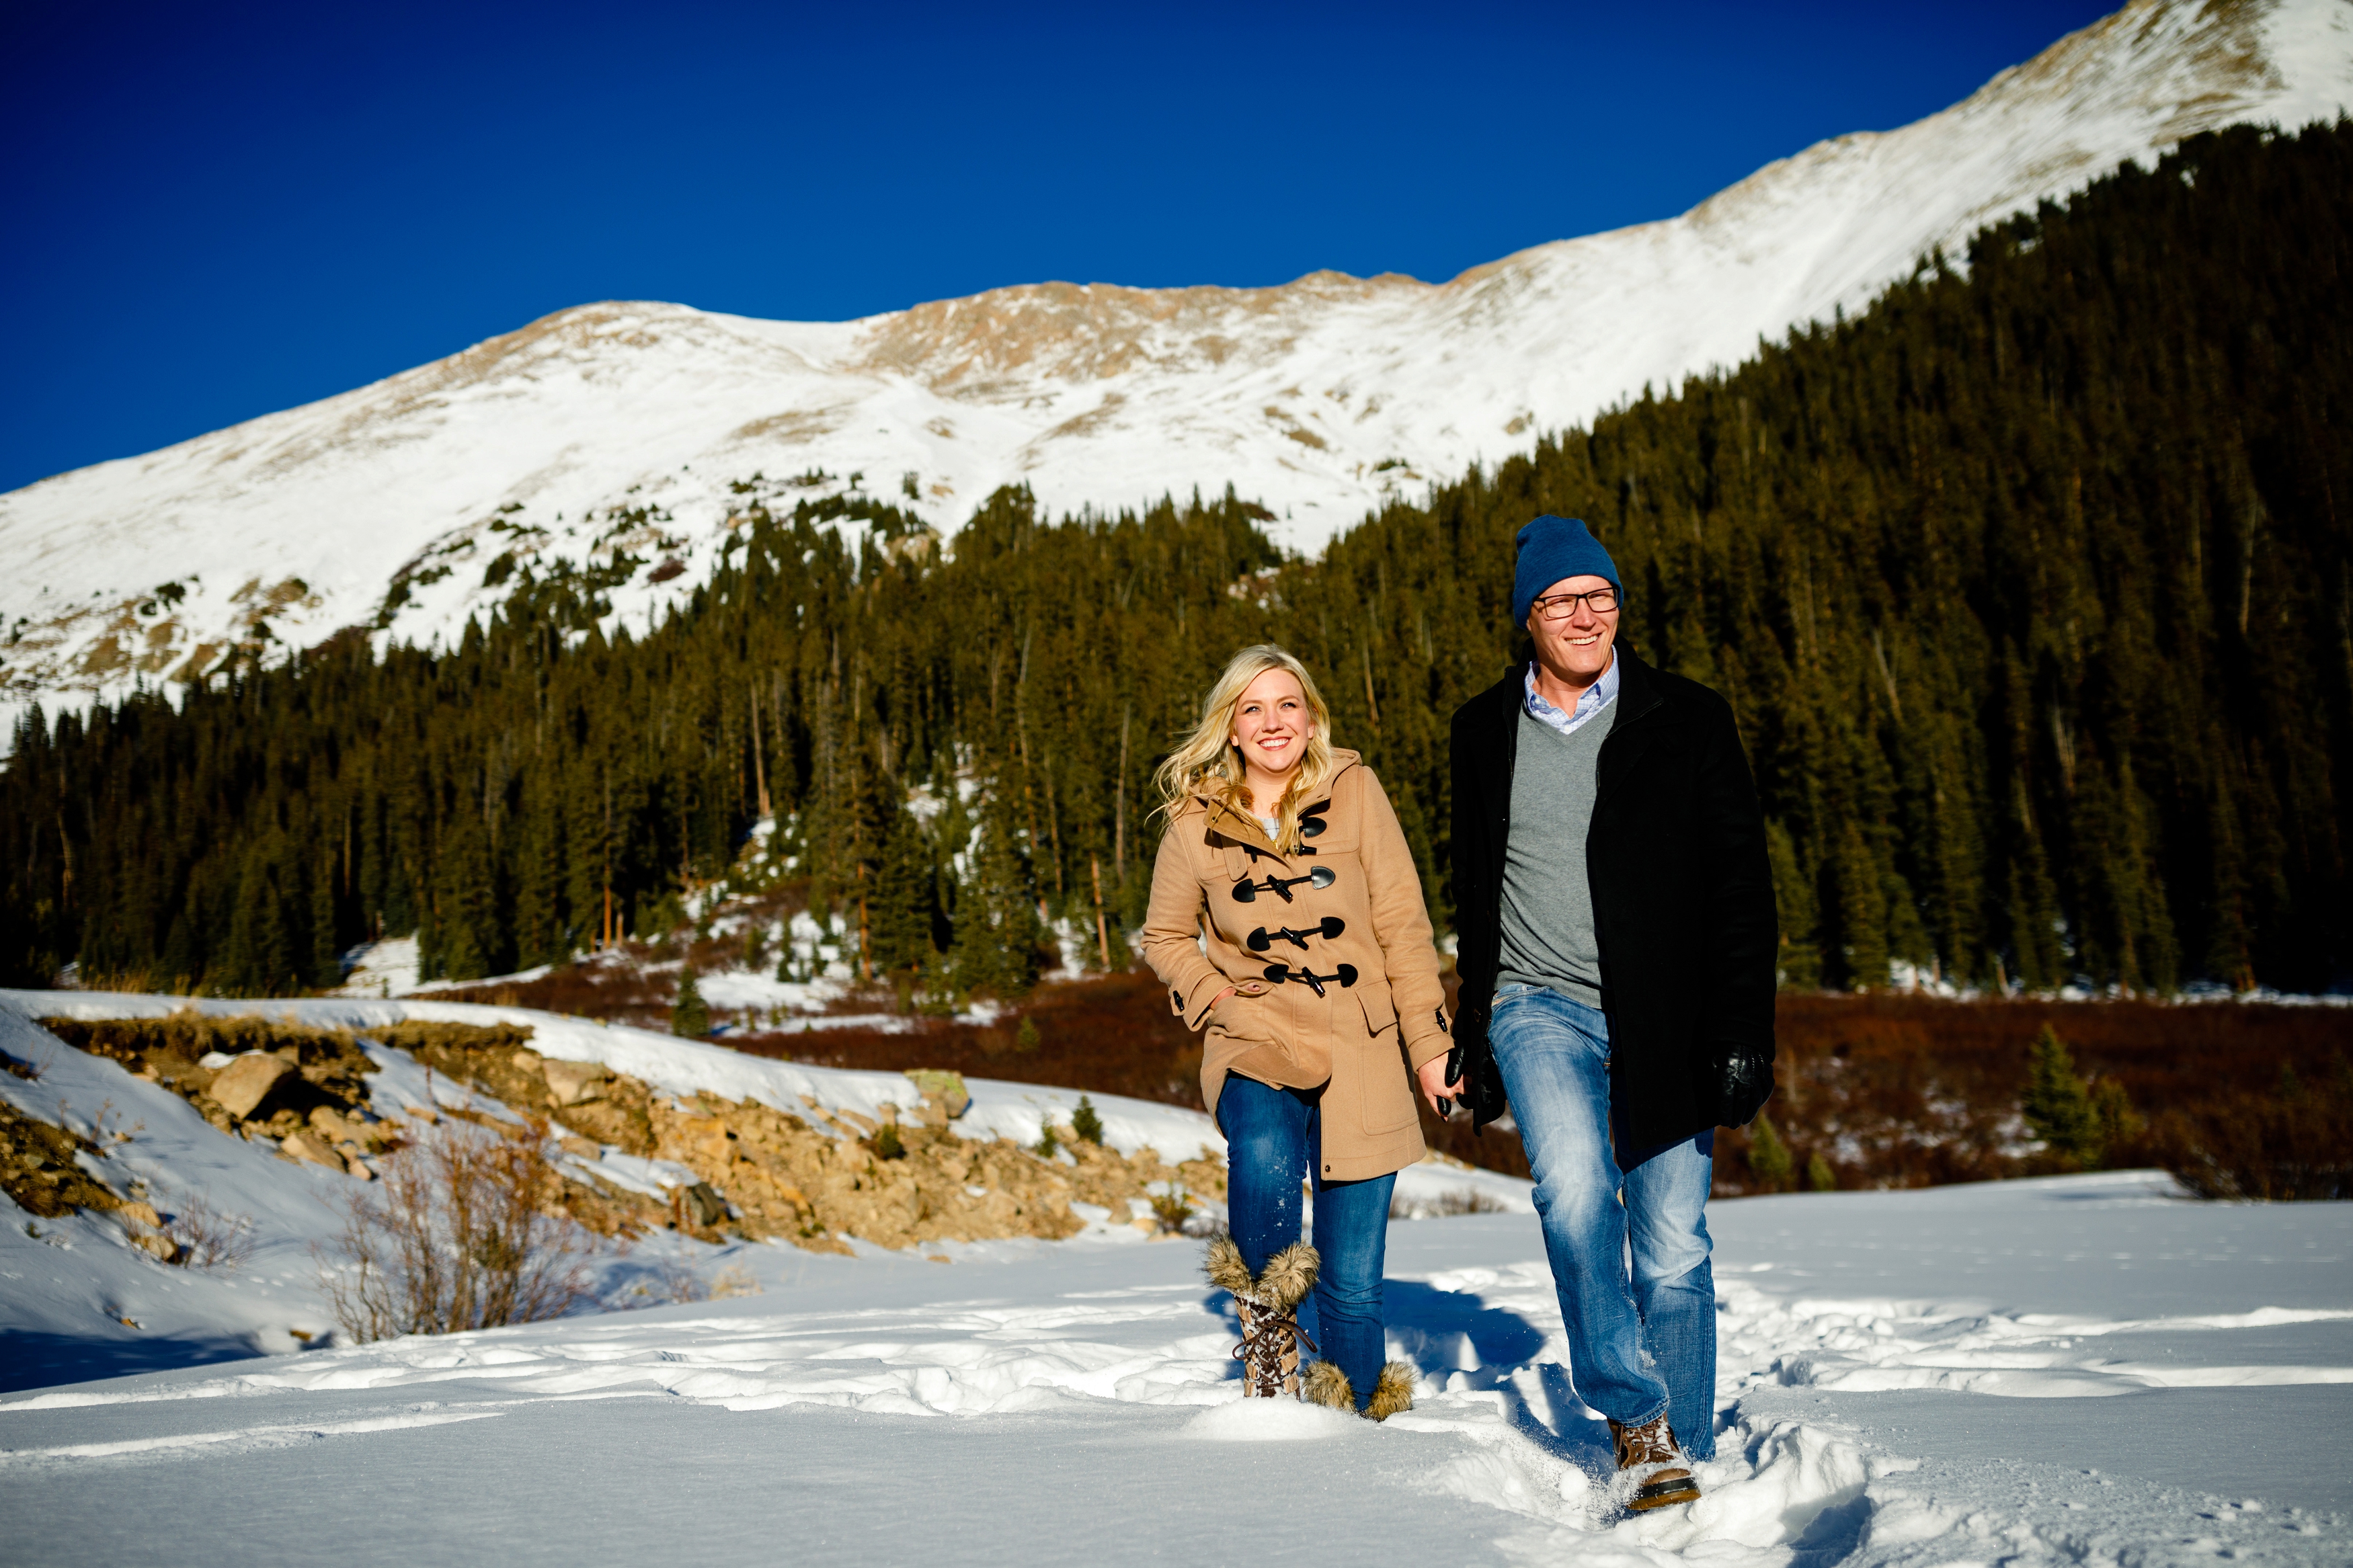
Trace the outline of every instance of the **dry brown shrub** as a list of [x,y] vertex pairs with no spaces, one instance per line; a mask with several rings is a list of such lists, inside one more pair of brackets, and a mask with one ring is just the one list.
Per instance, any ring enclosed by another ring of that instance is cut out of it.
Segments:
[[[2032,1043],[2046,1025],[2064,1042],[2078,1072],[2096,1084],[2116,1084],[2147,1123],[2144,1132],[2105,1152],[2109,1168],[2161,1165],[2202,1194],[2284,1196],[2321,1185],[2348,1163],[2344,1117],[2328,1121],[2325,1087],[2337,1081],[2337,1057],[2353,1044],[2353,1012],[2339,1008],[2225,1003],[2170,1004],[2149,1001],[1948,1000],[1901,994],[1858,996],[1786,993],[1777,1000],[1777,1091],[1767,1109],[1799,1169],[1820,1156],[1841,1188],[1908,1187],[2052,1173],[2067,1167],[2063,1155],[2034,1149],[2019,1112]],[[1723,1196],[1760,1189],[1747,1163],[1747,1130],[1718,1133],[1715,1191]],[[2306,1088],[2311,1103],[2298,1110],[2275,1089],[2284,1074]]]
[[251,1217],[214,1208],[207,1195],[197,1192],[178,1202],[176,1211],[165,1215],[160,1233],[176,1246],[174,1262],[203,1272],[233,1273],[249,1260],[255,1247],[255,1224]]
[[343,1229],[334,1247],[321,1251],[322,1283],[345,1331],[357,1343],[409,1333],[453,1332],[563,1316],[588,1299],[587,1260],[596,1244],[575,1226],[550,1214],[561,1199],[562,1179],[543,1153],[544,1125],[485,1128],[452,1117],[382,1162],[380,1179],[346,1194]]
[[2159,1119],[2152,1138],[2165,1166],[2192,1190],[2206,1197],[2287,1201],[2339,1200],[2353,1196],[2353,1077],[2339,1056],[2328,1079],[2310,1085],[2289,1068],[2268,1094],[2240,1089],[2220,1095],[2196,1112],[2170,1109]]
[[[821,1066],[896,1071],[910,1067],[937,1068],[985,1078],[1117,1094],[1199,1110],[1200,1042],[1169,1012],[1166,991],[1149,973],[1134,972],[1074,983],[1040,985],[1018,1015],[984,1026],[948,1018],[913,1018],[901,1033],[859,1028],[732,1034],[715,1042],[749,1054]],[[1033,1025],[1038,1042],[1034,1049],[1019,1048],[1020,1025]]]
[[764,1288],[750,1269],[738,1263],[731,1263],[721,1268],[709,1280],[709,1299],[713,1300],[733,1299],[765,1294]]

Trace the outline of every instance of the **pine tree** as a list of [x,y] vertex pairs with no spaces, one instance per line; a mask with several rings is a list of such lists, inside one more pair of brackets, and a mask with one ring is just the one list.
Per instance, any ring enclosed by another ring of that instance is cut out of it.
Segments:
[[2105,1144],[2102,1119],[2085,1081],[2076,1075],[2068,1050],[2047,1024],[2030,1050],[2029,1079],[2021,1098],[2021,1111],[2033,1135],[2072,1169],[2098,1169]]
[[708,1005],[700,992],[696,974],[691,965],[682,967],[670,1014],[671,1033],[681,1037],[700,1038],[709,1035],[712,1026]]
[[902,975],[930,965],[935,955],[931,941],[936,900],[934,890],[935,868],[920,825],[912,813],[901,805],[889,813],[870,895],[870,922],[874,966],[878,972]]
[[958,985],[1007,997],[1027,994],[1039,973],[1038,947],[1043,937],[1010,804],[997,791],[984,817],[976,849],[977,873],[958,900],[953,961]]
[[1761,1187],[1768,1193],[1788,1189],[1792,1177],[1794,1161],[1769,1118],[1760,1113],[1750,1124],[1747,1163]]

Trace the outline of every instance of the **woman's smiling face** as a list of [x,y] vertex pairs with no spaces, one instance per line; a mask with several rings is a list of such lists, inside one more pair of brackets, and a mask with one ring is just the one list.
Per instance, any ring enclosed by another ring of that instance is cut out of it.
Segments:
[[1303,755],[1314,727],[1313,716],[1299,680],[1288,671],[1277,668],[1260,674],[1244,690],[1235,708],[1231,742],[1239,748],[1248,771],[1279,777],[1293,768]]

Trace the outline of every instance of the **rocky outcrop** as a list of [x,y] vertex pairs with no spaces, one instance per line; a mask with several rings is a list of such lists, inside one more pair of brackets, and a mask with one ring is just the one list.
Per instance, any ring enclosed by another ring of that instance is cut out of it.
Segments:
[[208,1088],[213,1100],[235,1119],[245,1121],[272,1094],[283,1079],[299,1071],[296,1063],[266,1052],[255,1051],[237,1058],[220,1070]]
[[80,1152],[99,1152],[97,1145],[62,1128],[28,1117],[0,1100],[0,1187],[20,1208],[37,1217],[62,1217],[79,1207],[110,1212],[121,1207],[121,1199],[81,1168],[75,1156]]
[[947,1119],[952,1120],[962,1117],[970,1105],[971,1098],[961,1073],[952,1070],[921,1068],[905,1069],[905,1074],[929,1103],[940,1107]]
[[940,1240],[1069,1237],[1085,1223],[1071,1205],[1093,1205],[1124,1222],[1156,1184],[1179,1184],[1197,1194],[1223,1195],[1223,1161],[1196,1157],[1172,1165],[1157,1152],[1144,1149],[1131,1158],[1063,1134],[1064,1152],[1050,1159],[1008,1140],[969,1139],[950,1129],[971,1101],[960,1074],[919,1069],[909,1074],[924,1097],[911,1113],[889,1106],[881,1121],[807,1101],[799,1112],[708,1095],[667,1096],[632,1077],[483,1041],[477,1036],[417,1040],[407,1047],[438,1071],[477,1086],[520,1112],[540,1115],[576,1140],[585,1161],[605,1147],[685,1165],[732,1208],[724,1217],[701,1218],[702,1206],[681,1196],[665,1215],[613,1186],[581,1194],[575,1216],[598,1226],[666,1223],[696,1233],[786,1240],[814,1250],[844,1251],[846,1236],[896,1248]]
[[[630,1236],[662,1227],[709,1237],[727,1233],[844,1252],[849,1236],[894,1248],[947,1240],[1071,1237],[1083,1226],[1082,1205],[1153,1232],[1163,1224],[1142,1210],[1175,1185],[1202,1196],[1224,1194],[1222,1160],[1145,1149],[1131,1156],[1082,1141],[1063,1127],[1050,1156],[1007,1139],[965,1138],[952,1126],[972,1100],[959,1073],[918,1068],[909,1074],[921,1097],[910,1110],[885,1105],[879,1119],[808,1101],[797,1110],[705,1095],[672,1096],[601,1065],[547,1058],[529,1047],[529,1027],[405,1023],[366,1036],[543,1122],[570,1155],[558,1211],[603,1235]],[[43,1020],[55,1034],[183,1096],[227,1134],[274,1140],[281,1158],[367,1176],[366,1157],[396,1144],[405,1130],[368,1110],[365,1077],[375,1067],[350,1032],[311,1030],[257,1017],[215,1018],[189,1011],[156,1020]],[[596,1173],[606,1149],[682,1165],[698,1179],[658,1201]],[[470,1112],[412,1111],[417,1122]]]
[[613,1076],[602,1064],[548,1058],[540,1063],[551,1100],[559,1107],[570,1107],[590,1103],[601,1099]]
[[[382,1150],[397,1131],[383,1126],[369,1109],[365,1076],[375,1068],[351,1032],[305,1028],[254,1016],[212,1016],[189,1009],[160,1018],[103,1020],[43,1019],[43,1026],[77,1048],[117,1061],[134,1075],[180,1095],[225,1134],[275,1141],[281,1157],[369,1177],[365,1159]],[[490,1041],[502,1044],[527,1037],[527,1031],[473,1030]],[[465,1026],[404,1025],[400,1030],[453,1030]]]

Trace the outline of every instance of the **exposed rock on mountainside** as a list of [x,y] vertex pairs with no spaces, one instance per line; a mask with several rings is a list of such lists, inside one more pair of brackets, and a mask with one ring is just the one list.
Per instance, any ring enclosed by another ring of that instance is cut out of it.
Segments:
[[[364,1036],[547,1125],[567,1152],[561,1212],[600,1234],[633,1236],[667,1226],[711,1240],[729,1233],[844,1253],[849,1235],[895,1249],[931,1241],[1071,1237],[1082,1227],[1073,1202],[1109,1210],[1120,1224],[1175,1185],[1198,1194],[1223,1195],[1223,1162],[1200,1156],[1171,1165],[1151,1148],[1125,1155],[1071,1136],[1059,1140],[1067,1160],[1000,1139],[965,1138],[949,1128],[970,1097],[957,1074],[924,1072],[916,1081],[929,1098],[905,1111],[886,1104],[880,1119],[806,1100],[804,1115],[711,1094],[670,1095],[597,1063],[547,1058],[528,1047],[529,1027],[406,1021]],[[48,1031],[184,1098],[225,1134],[275,1141],[280,1157],[370,1176],[369,1162],[395,1150],[441,1112],[413,1108],[406,1118],[380,1118],[369,1109],[364,1076],[375,1067],[350,1029],[315,1030],[254,1016],[211,1017],[190,1010],[160,1018],[41,1020]],[[77,1140],[63,1130],[20,1118],[0,1125],[0,1161],[10,1194],[35,1215],[119,1206],[121,1201],[72,1163]],[[659,1200],[602,1161],[607,1152],[683,1166],[700,1180]]]
[[110,1212],[121,1208],[122,1199],[81,1169],[76,1155],[94,1144],[61,1128],[31,1118],[0,1102],[0,1189],[28,1215],[53,1218],[80,1207]]
[[270,655],[355,626],[418,640],[445,637],[525,575],[575,574],[635,625],[704,579],[745,501],[878,497],[950,530],[997,486],[1026,481],[1050,509],[1114,508],[1165,492],[1226,486],[1264,503],[1282,542],[1311,550],[1380,501],[1713,363],[1733,363],[1790,324],[1858,307],[1935,246],[1956,247],[1978,226],[2202,131],[2245,120],[2300,126],[2353,103],[2353,0],[2137,0],[1945,110],[1894,132],[1843,135],[1770,165],[1678,218],[1535,247],[1440,283],[1317,272],[1280,288],[1145,289],[1042,282],[841,324],[761,321],[647,302],[585,305],[376,384],[146,455],[64,475],[0,499],[0,538],[16,569],[0,587],[0,702],[69,700],[206,673],[241,650]]

